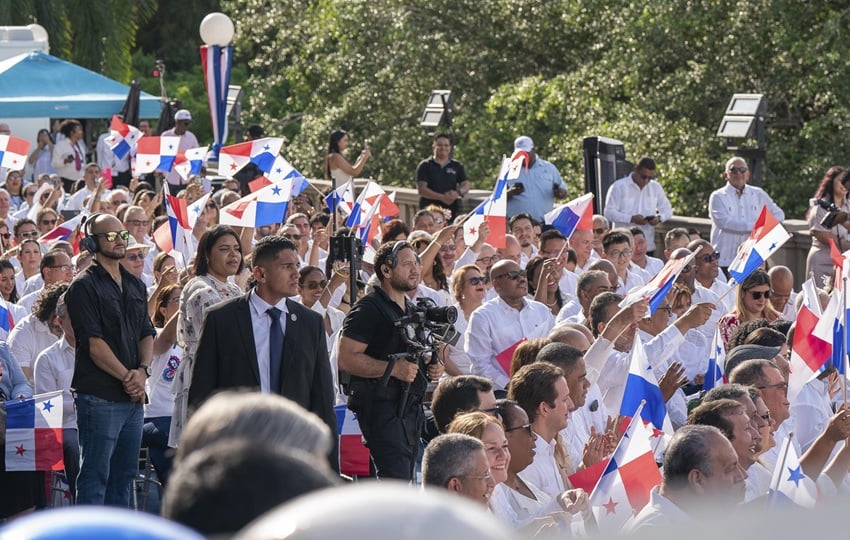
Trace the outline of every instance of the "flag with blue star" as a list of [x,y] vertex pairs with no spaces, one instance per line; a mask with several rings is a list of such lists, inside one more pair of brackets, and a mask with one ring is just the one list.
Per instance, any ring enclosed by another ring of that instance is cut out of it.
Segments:
[[708,391],[719,385],[723,385],[724,375],[724,370],[726,355],[723,341],[718,328],[716,327],[712,344],[712,352],[709,358],[708,368],[705,374],[703,386],[703,391]]
[[730,265],[728,271],[736,283],[741,283],[757,268],[782,246],[791,236],[764,205],[749,237],[740,248],[736,257]]
[[146,174],[158,170],[162,172],[170,172],[176,159],[180,138],[175,136],[153,136],[140,138],[137,143],[137,152],[135,158],[133,169],[133,175]]
[[63,407],[62,390],[34,396],[30,398],[5,402],[6,412],[6,428],[5,461],[7,471],[39,471],[64,470],[62,439]]
[[781,507],[793,505],[811,508],[817,504],[818,490],[815,481],[809,477],[803,472],[796,449],[792,442],[793,432],[789,434],[783,441],[771,481],[768,499],[771,507]]

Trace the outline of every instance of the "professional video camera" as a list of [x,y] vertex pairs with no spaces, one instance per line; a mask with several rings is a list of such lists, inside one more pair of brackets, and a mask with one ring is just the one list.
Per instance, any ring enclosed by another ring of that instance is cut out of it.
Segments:
[[841,211],[833,202],[823,199],[814,199],[813,202],[822,208],[827,211],[827,212],[821,220],[820,223],[824,228],[829,229],[833,227],[838,216]]

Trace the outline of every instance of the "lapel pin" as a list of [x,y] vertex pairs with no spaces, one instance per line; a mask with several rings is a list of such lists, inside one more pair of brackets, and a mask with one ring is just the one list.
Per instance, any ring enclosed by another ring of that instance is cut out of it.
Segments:
[[297,315],[293,313],[291,314],[290,315],[290,319],[292,322],[296,322],[297,320]]

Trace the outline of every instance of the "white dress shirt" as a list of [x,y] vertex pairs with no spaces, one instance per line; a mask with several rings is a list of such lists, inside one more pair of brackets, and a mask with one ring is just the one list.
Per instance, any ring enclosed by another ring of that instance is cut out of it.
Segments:
[[648,256],[646,258],[646,265],[642,269],[650,275],[650,279],[656,275],[663,267],[665,263],[660,259],[654,257]]
[[517,491],[501,483],[496,485],[490,499],[489,504],[493,514],[515,529],[521,528],[536,518],[544,517],[550,514],[563,512],[557,499],[550,496],[531,483],[522,479],[535,497],[534,499],[529,498]]
[[691,521],[691,518],[680,508],[671,501],[660,494],[658,485],[651,490],[649,503],[623,527],[622,533],[631,534],[638,532],[645,529],[658,530],[657,527],[669,526],[676,523],[685,523]]
[[629,291],[636,287],[646,284],[646,280],[637,272],[631,270],[627,270],[625,282],[618,276],[617,288],[616,292],[621,295],[625,295],[629,293]]
[[563,302],[566,303],[577,297],[577,287],[578,275],[564,268],[562,274],[559,280],[559,290],[560,290]]
[[548,443],[538,434],[535,443],[535,455],[532,463],[517,475],[524,481],[534,485],[551,498],[555,498],[567,489],[563,481],[559,466],[555,458],[556,438]]
[[51,332],[46,324],[38,320],[32,313],[17,322],[9,334],[8,343],[10,351],[21,367],[32,367],[39,353],[55,343],[59,338]]
[[45,349],[37,356],[34,366],[33,374],[35,395],[58,390],[63,390],[63,429],[77,429],[77,420],[74,402],[70,389],[75,367],[75,350],[64,337]]
[[563,323],[572,322],[568,320],[579,314],[582,314],[582,307],[578,299],[574,298],[564,305],[556,316],[555,324],[559,325]]
[[656,249],[654,240],[655,232],[653,224],[638,225],[631,222],[632,216],[639,215],[646,217],[659,215],[662,222],[669,220],[672,216],[672,207],[661,185],[653,179],[642,188],[629,175],[616,181],[611,187],[606,195],[604,215],[612,224],[612,228],[619,227],[627,228],[638,227],[643,231],[646,238],[648,252]]
[[768,470],[761,462],[756,462],[746,471],[748,476],[745,481],[745,497],[744,502],[747,503],[767,494],[770,488],[772,477],[772,471]]
[[720,267],[728,267],[735,258],[739,245],[746,240],[753,228],[762,208],[766,205],[768,209],[778,221],[782,222],[785,218],[784,212],[777,206],[766,192],[761,188],[745,185],[741,196],[732,185],[727,182],[725,186],[711,193],[709,200],[709,216],[712,222],[710,241],[720,253],[719,263]]
[[289,314],[285,297],[274,306],[269,304],[257,295],[253,289],[249,295],[249,303],[254,340],[260,378],[260,388],[262,393],[270,393],[270,328],[272,320],[267,311],[270,307],[276,307],[281,310],[280,323],[284,338],[286,334],[286,321],[290,316],[296,317]]
[[568,450],[572,463],[578,466],[582,462],[585,446],[590,437],[591,427],[594,427],[597,434],[605,433],[609,413],[603,402],[601,392],[597,384],[591,384],[587,392],[585,405],[571,412],[568,420],[567,427],[560,432],[562,438]]
[[486,302],[472,313],[465,336],[464,347],[472,362],[472,373],[490,378],[497,389],[504,389],[509,381],[509,376],[500,365],[496,357],[500,353],[524,338],[529,339],[546,336],[554,325],[554,317],[546,305],[532,300],[523,300],[522,310],[516,310],[498,297],[496,299]]
[[[807,451],[814,442],[823,432],[827,426],[833,414],[828,393],[827,382],[815,379],[805,384],[790,406],[793,421],[795,438],[803,452]],[[777,446],[781,441],[777,439]]]

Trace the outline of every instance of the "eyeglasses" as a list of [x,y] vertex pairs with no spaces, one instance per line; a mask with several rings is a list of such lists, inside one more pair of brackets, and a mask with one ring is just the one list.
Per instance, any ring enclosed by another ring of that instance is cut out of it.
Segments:
[[53,269],[60,269],[63,271],[69,271],[73,269],[73,265],[69,264],[65,264],[63,265],[57,265],[48,267],[48,268]]
[[485,474],[479,475],[465,475],[459,476],[462,478],[466,478],[484,480],[488,480],[492,478],[492,474],[489,468],[488,470],[483,473]]
[[436,217],[435,219],[434,217],[434,223],[438,225],[442,225],[444,223],[444,219],[440,217]]
[[626,257],[626,258],[630,257],[633,253],[631,249],[625,249],[620,251],[618,250],[613,250],[606,254],[612,259],[616,259],[622,257]]
[[312,290],[320,289],[324,289],[327,285],[327,281],[326,280],[322,280],[317,282],[315,281],[310,281],[305,283],[306,288]]
[[111,231],[103,233],[96,233],[91,236],[98,237],[104,237],[109,242],[113,242],[119,237],[124,240],[128,240],[130,234],[128,230],[125,229],[117,231]]
[[641,174],[639,175],[642,180],[651,181],[655,179],[655,176],[653,175],[647,175]]
[[218,208],[214,202],[208,202],[206,206],[207,209],[218,209]]
[[54,226],[56,225],[58,220],[57,219],[49,220],[45,219],[40,222],[41,225],[45,225]]
[[11,237],[11,233],[7,232],[5,233],[0,233],[0,236],[5,240],[9,240]]
[[470,277],[472,278],[468,278],[467,282],[475,286],[488,283],[487,282],[487,278],[483,277]]
[[755,387],[760,390],[775,389],[779,389],[787,392],[788,387],[788,383],[786,381],[782,381],[782,382],[769,385],[759,386]]
[[711,254],[705,255],[699,258],[706,264],[719,260],[720,256],[720,252],[714,252]]
[[137,227],[146,227],[149,225],[150,221],[146,220],[128,220],[126,224],[131,225]]
[[36,192],[32,191],[28,191],[24,193],[25,198],[26,197],[32,197],[34,196]]
[[525,270],[517,270],[515,271],[510,271],[504,274],[495,277],[492,279],[499,279],[503,277],[506,277],[511,280],[516,280],[527,275]]
[[661,310],[663,310],[667,312],[668,317],[671,316],[673,310],[672,306],[660,306],[656,309]]
[[135,254],[130,254],[126,256],[126,260],[127,259],[132,262],[136,262],[142,260],[144,260],[144,256],[140,254],[137,254],[133,253]]
[[594,234],[600,235],[605,233],[609,229],[603,228],[594,228],[593,231]]
[[506,428],[504,431],[507,433],[521,429],[524,430],[530,435],[532,434],[532,427],[530,423],[527,423],[522,425],[513,427],[511,428]]
[[759,300],[763,298],[765,299],[769,299],[771,294],[770,291],[747,291],[752,297],[755,300]]
[[440,248],[440,252],[451,252],[456,250],[456,246],[453,244],[445,244],[447,245],[442,245]]
[[40,237],[38,231],[27,231],[23,232],[19,232],[18,235],[22,238],[27,239],[32,238],[36,238]]
[[302,236],[299,234],[284,234],[283,237],[292,240],[296,241],[300,241],[300,240]]
[[735,174],[735,173],[739,174],[743,174],[749,171],[747,167],[730,167],[728,171],[731,174]]
[[491,265],[501,260],[501,255],[495,254],[489,257],[481,257],[475,260],[480,263],[487,265]]

